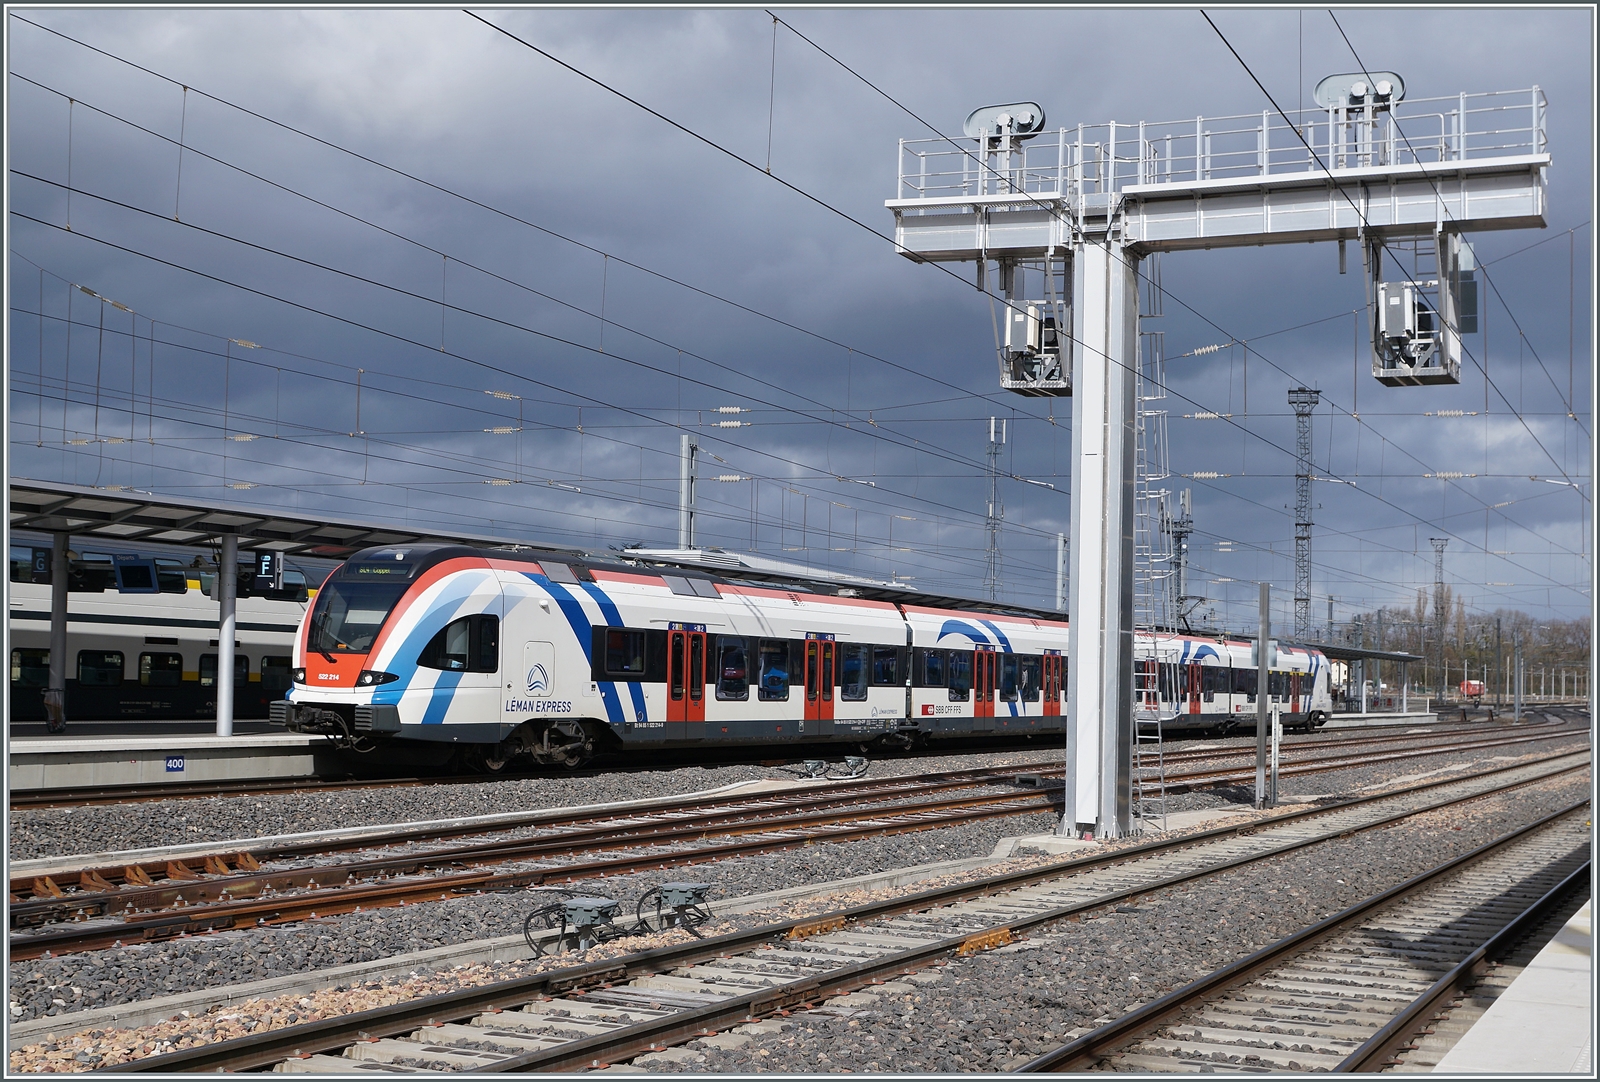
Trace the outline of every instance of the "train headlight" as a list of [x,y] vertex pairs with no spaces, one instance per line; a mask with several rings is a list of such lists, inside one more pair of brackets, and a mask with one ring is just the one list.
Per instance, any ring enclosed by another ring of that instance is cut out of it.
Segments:
[[357,685],[362,687],[388,683],[398,679],[397,674],[371,670],[362,670],[358,677]]
[[292,668],[291,676],[294,683],[305,685],[307,681],[307,673],[306,668],[302,667]]

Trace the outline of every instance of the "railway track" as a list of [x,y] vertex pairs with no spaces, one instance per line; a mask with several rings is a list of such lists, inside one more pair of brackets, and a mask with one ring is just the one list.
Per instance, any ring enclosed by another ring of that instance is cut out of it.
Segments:
[[[16,959],[155,941],[181,935],[309,919],[370,909],[681,866],[815,844],[939,828],[980,819],[1035,813],[1052,808],[1053,789],[955,793],[951,790],[1004,786],[1016,767],[840,784],[801,794],[719,799],[709,807],[680,801],[647,814],[618,818],[615,813],[582,813],[539,821],[551,832],[286,868],[263,867],[340,848],[320,841],[203,859],[203,863],[171,860],[79,871],[76,890],[65,890],[49,876],[12,881],[10,951]],[[1432,753],[1432,748],[1385,752],[1350,752],[1284,764],[1280,773],[1291,775]],[[1179,789],[1249,780],[1254,770],[1235,767],[1172,775],[1168,787]],[[351,849],[438,840],[439,834],[408,830],[346,843]],[[1454,746],[1455,750],[1499,746],[1503,739]],[[482,825],[450,827],[453,834],[482,833]],[[634,851],[626,855],[595,856],[619,848]],[[547,861],[535,867],[497,867]]]
[[1340,837],[1587,769],[1590,755],[1584,752],[1278,816],[1273,819],[1135,847],[739,932],[545,971],[500,984],[468,989],[120,1064],[108,1070],[159,1073],[272,1068],[280,1072],[333,1073],[462,1070],[489,1072],[569,1070],[609,1064],[914,971],[947,958],[1000,946],[1033,928]]
[[1062,1072],[1100,1068],[1147,1073],[1299,1071],[1372,1072],[1387,1067],[1449,1001],[1575,891],[1586,890],[1590,879],[1589,824],[1579,805],[1557,813],[1404,882],[1078,1038],[1020,1068],[1021,1072]]
[[[433,785],[471,785],[544,776],[540,774],[470,775],[383,777],[296,778],[110,786],[70,789],[14,790],[8,794],[9,807],[14,811],[162,801],[348,791],[354,789],[406,788]],[[1405,734],[1364,732],[1360,735],[1285,740],[1284,749],[1352,747],[1404,740]],[[1254,754],[1253,745],[1190,747],[1168,752],[1169,760],[1186,761],[1213,756]],[[1482,733],[1505,733],[1504,724],[1469,723],[1465,726],[1456,725],[1446,733],[1424,734],[1422,738],[1476,736]],[[582,772],[561,771],[563,777],[580,776]],[[1416,726],[1396,726],[1383,728],[1412,729]],[[764,765],[780,765],[764,759]]]

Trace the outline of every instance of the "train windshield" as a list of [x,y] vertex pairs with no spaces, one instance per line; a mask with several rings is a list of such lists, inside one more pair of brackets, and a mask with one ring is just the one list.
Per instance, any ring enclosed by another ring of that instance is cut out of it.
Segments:
[[368,653],[389,614],[410,584],[406,581],[341,581],[336,576],[319,591],[312,617],[308,646],[311,651],[343,653]]

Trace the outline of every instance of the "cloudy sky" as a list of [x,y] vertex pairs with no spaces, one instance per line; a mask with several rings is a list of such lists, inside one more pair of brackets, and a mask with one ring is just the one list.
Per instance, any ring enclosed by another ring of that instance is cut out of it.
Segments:
[[[1025,399],[998,390],[988,301],[968,283],[901,257],[870,229],[891,233],[897,140],[954,130],[977,105],[1029,99],[1044,104],[1050,127],[1259,113],[1271,105],[1198,10],[839,10],[763,9],[636,11],[480,10],[482,16],[718,146],[699,140],[459,11],[9,9],[10,462],[11,474],[585,545],[675,544],[678,437],[690,432],[703,447],[700,541],[972,596],[983,588],[988,417],[1006,417],[1002,598],[1053,605],[1055,536],[1069,520],[1071,399]],[[1398,10],[1217,10],[1214,21],[1282,108],[1296,110],[1322,75],[1365,68],[1398,70],[1412,99],[1540,87],[1548,98],[1549,228],[1472,236],[1489,276],[1486,333],[1469,337],[1460,387],[1386,390],[1372,380],[1353,314],[1363,303],[1358,261],[1341,277],[1332,244],[1163,256],[1165,343],[1172,485],[1194,494],[1193,589],[1230,626],[1250,622],[1257,580],[1272,581],[1285,611],[1292,588],[1293,421],[1284,392],[1301,382],[1324,391],[1313,431],[1317,473],[1354,482],[1316,485],[1314,614],[1410,604],[1433,577],[1430,537],[1447,536],[1446,577],[1474,614],[1509,606],[1564,619],[1589,612],[1593,29],[1589,10]],[[1236,424],[1182,415],[1231,412]]]

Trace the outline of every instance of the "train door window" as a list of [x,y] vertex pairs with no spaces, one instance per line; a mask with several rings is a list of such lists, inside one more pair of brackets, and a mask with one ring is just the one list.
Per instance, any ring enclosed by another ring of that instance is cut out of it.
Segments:
[[705,636],[701,634],[691,634],[689,646],[689,696],[692,701],[703,700],[705,687]]
[[872,680],[873,686],[895,686],[904,683],[900,678],[900,656],[901,648],[893,646],[873,646]]
[[1036,656],[1023,656],[1018,659],[1019,679],[1019,689],[1022,702],[1036,702],[1040,700],[1042,684],[1041,673],[1041,658]]
[[497,615],[483,614],[473,618],[471,653],[473,660],[471,667],[472,671],[490,673],[498,671],[499,667],[498,630],[499,620]]
[[[139,655],[139,679],[141,686],[160,687],[176,687],[182,682],[183,668],[182,654],[177,653],[146,653]],[[215,663],[215,655],[211,655],[213,667]]]
[[716,698],[720,700],[743,701],[749,698],[748,641],[742,637],[728,636],[717,636]]
[[684,698],[686,682],[685,632],[676,631],[669,633],[669,656],[668,660],[669,682],[669,693],[671,701],[680,701]]
[[262,690],[270,692],[287,690],[292,686],[291,669],[292,659],[288,656],[274,656],[268,655],[261,658],[260,667],[261,684]]
[[840,698],[845,701],[863,701],[867,698],[869,654],[870,647],[864,644],[846,643],[840,645]]
[[920,650],[921,662],[919,667],[921,682],[919,686],[928,687],[946,687],[946,651],[935,649]]
[[790,645],[787,640],[761,639],[759,649],[759,666],[760,680],[757,698],[761,701],[788,701],[789,689],[791,666]]
[[49,650],[19,648],[11,650],[11,682],[22,687],[47,687],[49,679]]
[[824,702],[832,702],[838,677],[836,654],[837,643],[832,640],[823,640],[820,644],[820,653],[821,663],[819,676],[821,697]]
[[818,697],[818,659],[819,645],[814,639],[806,642],[805,673],[804,679],[807,701],[815,701]]
[[972,684],[972,655],[969,651],[953,650],[948,654],[948,697],[950,701],[969,701]]
[[1001,701],[1012,702],[1018,701],[1019,695],[1019,659],[1016,654],[1006,653],[1000,656],[999,688]]
[[77,679],[81,686],[118,686],[122,684],[124,673],[124,654],[119,651],[79,651],[77,661],[78,668]]

